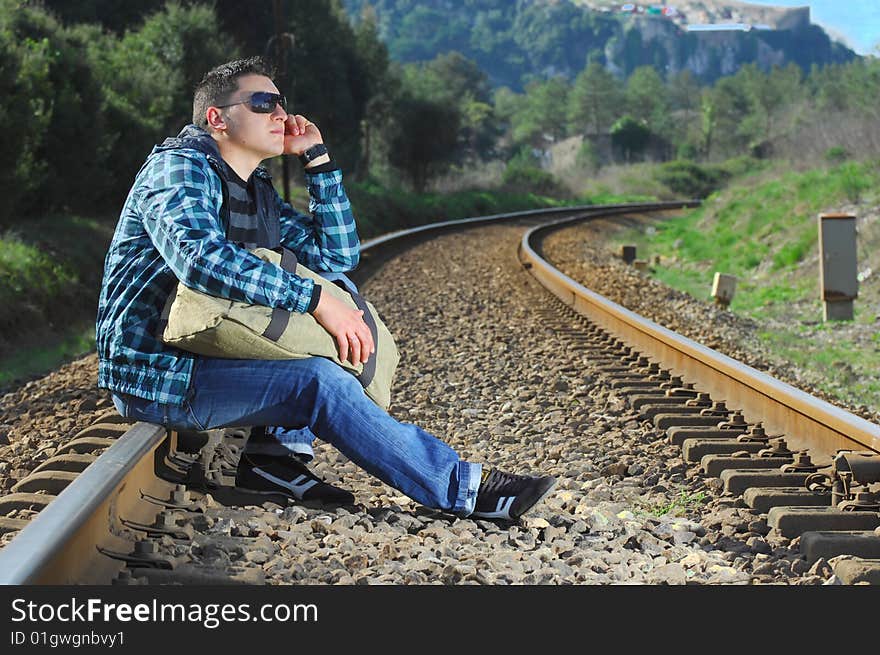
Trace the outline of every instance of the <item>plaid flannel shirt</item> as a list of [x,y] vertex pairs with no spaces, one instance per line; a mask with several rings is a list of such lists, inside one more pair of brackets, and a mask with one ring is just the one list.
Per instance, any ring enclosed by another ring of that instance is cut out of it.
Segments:
[[[156,147],[139,173],[125,203],[106,258],[96,324],[96,337],[99,360],[98,386],[159,402],[180,405],[190,396],[192,373],[199,356],[165,345],[155,333],[167,297],[180,281],[192,289],[232,300],[302,312],[308,308],[315,282],[291,274],[227,240],[220,216],[223,199],[222,183],[203,152],[192,149],[164,149]],[[299,213],[275,194],[281,210],[281,244],[294,252],[301,263],[313,270],[346,272],[358,265],[360,244],[350,204],[342,183],[341,170],[306,175],[312,217]]]

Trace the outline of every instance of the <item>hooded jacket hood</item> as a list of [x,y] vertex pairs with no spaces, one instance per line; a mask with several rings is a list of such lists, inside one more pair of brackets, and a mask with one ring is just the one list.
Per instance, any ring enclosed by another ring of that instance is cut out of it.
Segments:
[[184,127],[176,137],[168,137],[162,143],[155,146],[153,150],[153,154],[174,149],[194,149],[218,159],[222,159],[217,143],[213,137],[206,131],[193,124],[189,124]]
[[[227,176],[229,172],[229,166],[222,157],[215,139],[205,130],[193,124],[187,124],[176,137],[169,137],[153,148],[151,155],[171,150],[192,149],[203,153],[214,166],[222,168]],[[255,169],[254,174],[269,180],[271,176],[264,167],[259,166]]]

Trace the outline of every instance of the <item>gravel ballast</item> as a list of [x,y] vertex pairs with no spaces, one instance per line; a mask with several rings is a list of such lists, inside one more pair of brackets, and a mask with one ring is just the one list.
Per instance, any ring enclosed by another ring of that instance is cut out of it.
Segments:
[[[355,466],[331,447],[319,441],[313,469],[327,480],[354,492],[355,506],[331,510],[270,503],[228,508],[209,497],[209,512],[193,521],[197,532],[192,542],[163,541],[160,549],[177,557],[181,564],[231,569],[265,584],[828,584],[838,583],[824,559],[809,567],[790,541],[770,535],[765,522],[735,498],[719,496],[716,484],[685,467],[679,449],[638,419],[559,329],[565,322],[547,317],[557,304],[517,262],[516,249],[524,227],[496,225],[440,237],[415,247],[382,266],[361,289],[394,333],[402,355],[389,412],[402,421],[417,423],[456,448],[463,458],[515,473],[547,473],[559,478],[555,490],[517,526],[460,518],[420,506]],[[106,394],[95,389],[96,359],[91,355],[3,397],[0,413],[0,483],[4,492],[36,465],[35,454],[57,446],[109,404]]]

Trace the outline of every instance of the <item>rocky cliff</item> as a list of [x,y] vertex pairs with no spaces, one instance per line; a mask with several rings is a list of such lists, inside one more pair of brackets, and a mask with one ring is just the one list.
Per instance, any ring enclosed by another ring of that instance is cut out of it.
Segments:
[[[810,23],[809,8],[760,7],[727,0],[689,0],[641,5],[633,3],[623,11],[623,4],[596,0],[344,0],[343,4],[355,22],[366,13],[374,17],[393,58],[402,62],[430,60],[439,53],[455,50],[476,61],[496,86],[505,85],[518,91],[530,78],[562,75],[572,80],[590,60],[597,60],[623,79],[639,66],[652,65],[669,75],[688,69],[705,84],[732,73],[746,63],[755,63],[764,69],[793,62],[806,70],[815,64],[841,63],[857,57],[851,50],[831,40],[821,28]],[[722,31],[693,31],[692,25],[737,24]]]

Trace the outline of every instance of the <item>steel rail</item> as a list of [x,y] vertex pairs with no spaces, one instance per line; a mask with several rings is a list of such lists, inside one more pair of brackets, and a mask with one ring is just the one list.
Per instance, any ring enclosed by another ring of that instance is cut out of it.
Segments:
[[80,552],[87,556],[78,559],[83,567],[93,556],[94,536],[105,529],[96,523],[105,523],[111,500],[124,491],[131,493],[133,489],[126,489],[128,476],[166,438],[166,430],[161,426],[139,422],[125,433],[90,465],[0,551],[0,584],[7,585],[40,584],[44,583],[69,584],[81,579],[82,570],[68,570],[72,552]]
[[[0,552],[0,585],[50,584],[74,584],[84,579],[99,580],[103,571],[112,577],[112,569],[119,563],[108,559],[100,571],[94,569],[95,544],[100,538],[118,544],[124,543],[122,537],[108,533],[107,524],[123,505],[136,503],[138,494],[147,483],[144,478],[152,475],[154,463],[150,457],[169,435],[163,427],[146,423],[137,423],[91,464],[11,540]],[[397,244],[422,235],[495,222],[549,215],[592,215],[658,209],[658,204],[635,204],[621,205],[586,205],[539,209],[438,222],[386,234],[363,242],[361,250],[371,255],[393,244]],[[676,208],[683,203],[667,203],[660,208]],[[134,473],[138,476],[137,483],[130,478]]]
[[437,232],[446,229],[458,229],[464,226],[479,225],[484,223],[537,216],[568,213],[579,213],[593,210],[602,206],[590,205],[580,205],[578,206],[555,207],[475,217],[428,223],[424,225],[383,234],[363,242],[361,246],[361,251],[377,250],[382,246],[403,239],[429,232]]
[[558,220],[530,229],[523,236],[518,250],[521,262],[541,284],[568,306],[684,380],[696,383],[719,400],[724,400],[729,408],[740,409],[748,421],[762,421],[767,431],[784,433],[789,444],[801,449],[809,448],[820,456],[831,456],[838,450],[865,449],[880,453],[880,427],[846,411],[657,324],[588,289],[555,268],[537,253],[534,243],[548,232],[578,221],[580,216]]
[[[361,242],[361,254],[373,257],[377,253],[428,234],[432,237],[442,232],[458,230],[490,223],[552,215],[565,216],[569,215],[582,216],[593,216],[597,214],[627,211],[648,211],[656,208],[667,209],[675,209],[688,204],[680,202],[663,203],[636,203],[609,205],[581,205],[545,208],[434,222],[411,228],[386,233]],[[357,274],[356,270],[351,274]]]

